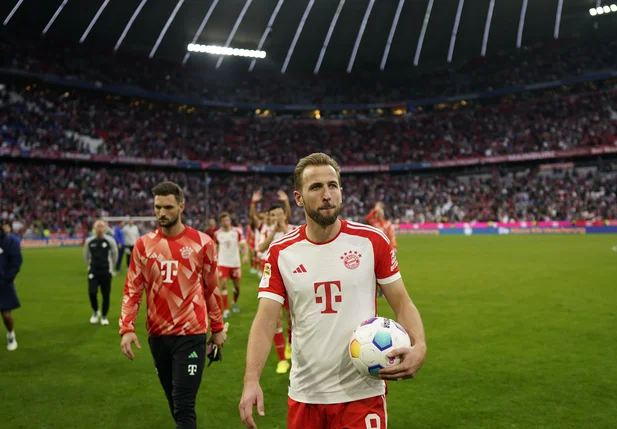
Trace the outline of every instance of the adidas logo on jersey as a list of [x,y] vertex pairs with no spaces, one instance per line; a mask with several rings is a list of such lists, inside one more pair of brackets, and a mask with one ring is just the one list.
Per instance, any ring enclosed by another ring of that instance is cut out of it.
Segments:
[[303,264],[301,264],[292,272],[295,273],[306,273],[307,271]]

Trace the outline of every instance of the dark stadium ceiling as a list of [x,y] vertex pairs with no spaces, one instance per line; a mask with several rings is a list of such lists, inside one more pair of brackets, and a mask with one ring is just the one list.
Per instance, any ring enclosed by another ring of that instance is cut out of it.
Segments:
[[[556,18],[560,9],[559,37],[580,37],[601,30],[615,28],[617,14],[590,17],[589,9],[598,5],[610,5],[612,2],[593,0],[33,0],[2,0],[0,4],[0,20],[5,22],[0,32],[19,30],[39,35],[49,26],[45,37],[79,41],[103,5],[103,9],[84,42],[84,47],[107,52],[114,49],[132,17],[136,16],[118,50],[146,56],[154,52],[154,58],[181,63],[208,11],[212,12],[196,43],[224,46],[230,38],[230,47],[256,50],[276,7],[280,9],[262,49],[267,52],[267,57],[258,61],[254,71],[281,71],[297,33],[297,41],[285,72],[300,74],[313,72],[336,12],[340,12],[321,65],[320,72],[343,72],[349,68],[351,58],[364,18],[368,16],[352,70],[378,71],[380,67],[395,17],[400,6],[400,14],[385,67],[387,71],[413,68],[424,22],[428,19],[418,63],[421,69],[446,66],[458,9],[460,16],[456,40],[452,54],[452,63],[456,64],[481,53],[489,9],[493,10],[486,48],[487,54],[516,49],[522,10],[526,9],[521,41],[523,47],[554,38]],[[221,66],[220,71],[247,69],[252,59],[226,57]],[[215,69],[218,57],[193,53],[188,61]],[[175,9],[175,15],[155,52],[154,48]],[[234,36],[229,38],[236,23],[240,23]],[[298,33],[299,26],[306,15],[302,32]],[[430,18],[427,14],[428,5],[432,5]],[[244,9],[246,13],[242,20],[238,19]],[[57,18],[49,25],[55,14]]]

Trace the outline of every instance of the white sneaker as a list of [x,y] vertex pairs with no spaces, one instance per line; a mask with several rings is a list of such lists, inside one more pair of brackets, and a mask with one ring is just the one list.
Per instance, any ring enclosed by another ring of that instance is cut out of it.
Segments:
[[12,351],[16,350],[18,346],[15,335],[13,335],[11,336],[8,332],[6,336],[7,338],[7,349],[8,351]]
[[100,323],[104,326],[109,325],[109,321],[108,321],[107,317],[102,317]]
[[100,314],[97,310],[96,312],[94,312],[90,319],[90,324],[95,324],[99,323]]
[[230,315],[230,314],[229,310],[224,310],[223,313],[223,319],[228,319]]

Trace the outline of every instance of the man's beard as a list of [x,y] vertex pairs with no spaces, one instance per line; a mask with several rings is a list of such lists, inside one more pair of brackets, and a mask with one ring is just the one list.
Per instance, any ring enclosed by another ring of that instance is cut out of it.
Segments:
[[322,227],[326,227],[331,225],[335,223],[337,219],[340,212],[340,206],[338,207],[332,205],[326,206],[321,207],[322,209],[329,208],[334,209],[334,213],[331,215],[326,215],[321,213],[320,209],[314,210],[310,209],[305,206],[305,211],[309,217],[315,221],[316,223]]
[[[164,228],[170,228],[174,226],[178,223],[179,217],[179,216],[174,217],[176,218],[170,219],[168,218],[164,220],[158,219],[159,226],[163,227]],[[164,224],[161,222],[165,222]]]

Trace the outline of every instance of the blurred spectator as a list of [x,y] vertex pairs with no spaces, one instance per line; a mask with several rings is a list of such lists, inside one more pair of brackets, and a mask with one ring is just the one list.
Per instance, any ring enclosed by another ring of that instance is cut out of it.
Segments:
[[[385,217],[395,222],[505,221],[617,219],[617,165],[606,163],[601,166],[588,167],[564,172],[531,170],[515,172],[503,172],[496,168],[489,174],[461,175],[413,175],[409,174],[343,175],[344,200],[342,217],[360,221],[376,203],[382,201],[385,207]],[[211,175],[208,187],[209,198],[206,198],[206,180],[203,173],[168,171],[132,171],[128,169],[79,167],[48,164],[40,165],[0,164],[0,202],[2,223],[20,221],[24,226],[22,236],[41,236],[44,224],[53,232],[73,230],[79,231],[84,223],[90,225],[94,219],[105,216],[151,216],[153,200],[149,189],[163,180],[171,180],[181,185],[189,202],[184,217],[189,225],[205,231],[210,216],[225,211],[233,212],[243,225],[246,220],[252,191],[259,187],[263,190],[262,208],[267,208],[277,200],[276,190],[283,189],[290,195],[292,187],[289,176],[267,175]],[[301,208],[293,207],[292,222],[301,222],[303,217]]]

